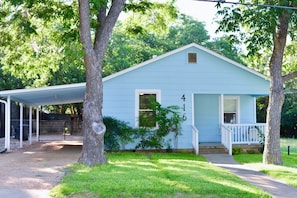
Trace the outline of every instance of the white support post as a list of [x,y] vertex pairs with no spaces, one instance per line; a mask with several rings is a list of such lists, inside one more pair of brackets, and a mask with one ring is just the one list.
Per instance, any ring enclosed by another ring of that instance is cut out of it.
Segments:
[[7,98],[7,114],[6,112],[7,120],[7,133],[5,137],[5,140],[7,151],[10,151],[10,144],[11,128],[11,100],[9,95]]
[[254,105],[254,123],[257,123],[257,115],[256,111],[257,113],[256,106],[256,97],[254,97],[254,101],[252,102],[254,102],[253,107]]
[[9,136],[8,131],[8,119],[7,114],[8,110],[7,112],[8,108],[7,105],[7,101],[1,100],[0,98],[0,103],[3,103],[5,108],[5,143],[4,147],[5,146],[4,148],[7,148],[7,140]]
[[[219,111],[220,117],[219,117],[221,132],[222,134],[222,128],[221,128],[224,123],[224,96],[225,95],[221,94],[220,99],[220,103],[219,107],[220,105]],[[221,133],[221,144],[223,141],[223,136]]]
[[228,140],[229,144],[229,150],[228,154],[232,156],[232,132],[228,133],[229,142]]
[[36,141],[39,142],[39,107],[37,107],[36,110]]
[[19,134],[20,132],[19,136],[20,140],[20,146],[18,147],[22,148],[23,146],[23,103],[20,103],[20,126],[19,124],[20,129]]
[[32,106],[30,106],[29,111],[29,143],[31,146],[32,142]]

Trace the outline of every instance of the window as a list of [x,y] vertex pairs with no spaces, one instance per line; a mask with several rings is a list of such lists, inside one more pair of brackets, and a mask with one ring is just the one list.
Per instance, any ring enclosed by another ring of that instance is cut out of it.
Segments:
[[192,63],[193,64],[197,63],[197,54],[195,53],[188,53],[188,63]]
[[225,97],[224,100],[224,123],[229,123],[233,124],[238,123],[238,97]]
[[139,127],[156,127],[157,125],[155,121],[156,111],[152,109],[152,102],[157,101],[159,102],[159,96],[158,91],[137,91],[136,94],[136,126]]

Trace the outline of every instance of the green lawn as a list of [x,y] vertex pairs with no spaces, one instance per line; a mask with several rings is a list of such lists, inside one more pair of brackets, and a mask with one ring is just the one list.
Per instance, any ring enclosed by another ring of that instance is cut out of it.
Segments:
[[[292,186],[297,187],[297,179],[296,181],[297,175],[297,139],[292,139],[282,138],[281,141],[281,148],[283,160],[283,164],[282,166],[270,165],[263,165],[262,162],[262,154],[248,154],[234,155],[234,159],[239,162],[246,165],[265,173],[283,181]],[[288,155],[288,146],[290,146],[290,155]]]
[[138,153],[126,152],[124,153],[117,153],[107,154],[108,160],[108,164],[93,166],[95,167],[87,167],[81,164],[75,164],[70,167],[69,171],[60,184],[55,187],[51,192],[51,196],[58,197],[123,197],[131,198],[142,197],[148,198],[151,197],[167,197],[169,198],[174,197],[178,198],[185,197],[207,197],[211,198],[224,197],[271,197],[261,190],[247,183],[225,170],[214,166],[206,162],[204,158],[193,154],[185,153]]

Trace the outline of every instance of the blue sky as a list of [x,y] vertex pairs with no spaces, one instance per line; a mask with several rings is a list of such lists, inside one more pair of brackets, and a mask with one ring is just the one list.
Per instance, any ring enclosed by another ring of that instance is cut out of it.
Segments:
[[201,22],[204,22],[206,26],[205,27],[211,37],[218,37],[218,34],[217,36],[215,35],[215,31],[217,27],[216,23],[214,21],[216,12],[216,8],[215,7],[216,3],[212,2],[204,2],[192,0],[177,0],[176,5],[179,8],[180,12],[191,16]]

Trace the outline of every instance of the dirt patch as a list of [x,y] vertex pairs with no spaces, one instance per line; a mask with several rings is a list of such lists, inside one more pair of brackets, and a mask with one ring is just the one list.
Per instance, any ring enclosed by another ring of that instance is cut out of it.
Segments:
[[68,165],[77,162],[81,152],[82,147],[81,141],[54,141],[52,142],[36,142],[31,145],[28,145],[21,149],[18,149],[8,153],[0,154],[0,177],[2,181],[0,184],[0,188],[4,189],[40,189],[44,190],[53,188],[61,179],[65,174]]

